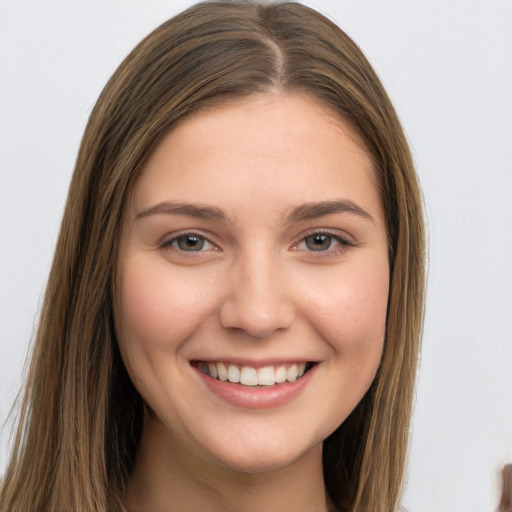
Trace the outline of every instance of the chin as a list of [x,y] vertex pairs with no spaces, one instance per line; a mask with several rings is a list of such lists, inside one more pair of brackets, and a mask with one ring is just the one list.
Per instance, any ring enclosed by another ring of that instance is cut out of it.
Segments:
[[301,442],[293,440],[277,439],[269,440],[267,435],[257,439],[243,439],[238,443],[231,442],[228,447],[216,447],[214,453],[210,447],[211,458],[225,468],[237,472],[247,474],[259,474],[278,471],[289,467],[306,459],[317,457],[321,462],[322,450],[322,442],[310,443],[303,443],[303,448],[299,448]]

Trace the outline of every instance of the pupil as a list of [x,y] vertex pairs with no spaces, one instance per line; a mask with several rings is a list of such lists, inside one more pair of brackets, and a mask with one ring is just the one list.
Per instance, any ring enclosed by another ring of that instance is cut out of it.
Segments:
[[317,251],[327,250],[331,246],[332,240],[330,235],[322,234],[316,234],[310,236],[306,238],[306,245],[310,250]]
[[204,241],[202,238],[192,235],[187,235],[178,238],[178,245],[181,250],[188,251],[197,251],[201,249],[204,245]]

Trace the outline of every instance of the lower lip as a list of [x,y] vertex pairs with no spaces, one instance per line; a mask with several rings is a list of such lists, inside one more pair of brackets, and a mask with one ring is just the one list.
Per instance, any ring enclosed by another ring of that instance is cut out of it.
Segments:
[[318,365],[316,365],[295,382],[288,382],[271,386],[247,386],[227,381],[223,381],[210,377],[197,368],[193,367],[210,391],[222,399],[237,407],[253,409],[264,409],[281,406],[290,402],[301,393],[311,380],[314,373]]

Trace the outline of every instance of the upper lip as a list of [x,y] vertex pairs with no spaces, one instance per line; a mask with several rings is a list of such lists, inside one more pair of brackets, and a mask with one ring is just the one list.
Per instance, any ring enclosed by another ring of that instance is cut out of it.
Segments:
[[263,360],[257,360],[241,358],[226,357],[226,358],[221,357],[215,358],[209,357],[205,359],[199,359],[199,358],[191,360],[191,363],[220,363],[231,364],[237,366],[246,366],[256,368],[260,368],[270,366],[288,365],[306,363],[316,363],[317,361],[307,358],[271,358]]

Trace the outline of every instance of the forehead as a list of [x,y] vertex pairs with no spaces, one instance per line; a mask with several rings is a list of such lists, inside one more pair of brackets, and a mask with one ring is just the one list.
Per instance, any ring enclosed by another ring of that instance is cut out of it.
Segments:
[[345,194],[355,199],[364,192],[376,210],[380,201],[375,184],[371,160],[362,142],[352,129],[328,108],[306,96],[300,95],[267,94],[230,102],[198,113],[184,120],[166,136],[147,161],[134,189],[134,206],[140,209],[157,202],[172,199],[186,200],[191,199],[205,203],[225,204],[231,208],[244,205],[248,200],[269,202],[278,199],[281,204],[333,199]]

